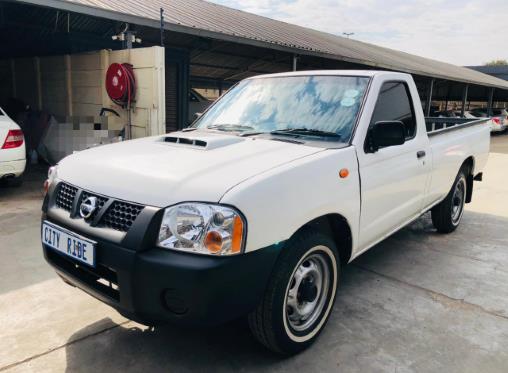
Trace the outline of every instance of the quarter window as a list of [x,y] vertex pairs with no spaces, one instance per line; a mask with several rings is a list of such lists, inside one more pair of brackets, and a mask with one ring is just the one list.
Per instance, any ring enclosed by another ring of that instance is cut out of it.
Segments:
[[406,140],[413,138],[416,133],[416,120],[411,99],[407,85],[402,82],[385,82],[382,87],[371,119],[371,125],[379,121],[399,121],[404,122],[406,134]]

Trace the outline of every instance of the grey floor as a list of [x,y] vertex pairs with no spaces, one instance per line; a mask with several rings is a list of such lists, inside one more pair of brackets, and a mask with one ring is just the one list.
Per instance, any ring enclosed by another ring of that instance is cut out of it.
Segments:
[[0,188],[0,371],[14,372],[93,371],[221,371],[332,372],[508,372],[508,135],[493,136],[491,154],[483,183],[476,183],[475,201],[468,206],[461,227],[451,235],[436,234],[427,215],[371,250],[344,269],[341,286],[334,311],[324,332],[310,349],[295,357],[283,358],[272,354],[256,344],[244,322],[235,322],[215,329],[189,330],[168,326],[151,330],[121,317],[116,312],[80,291],[65,285],[42,260],[39,239],[39,225],[43,168],[31,168],[22,189]]

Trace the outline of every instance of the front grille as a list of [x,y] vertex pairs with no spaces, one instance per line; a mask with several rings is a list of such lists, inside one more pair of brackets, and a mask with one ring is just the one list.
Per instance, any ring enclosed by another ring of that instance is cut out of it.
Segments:
[[135,220],[142,210],[143,206],[120,201],[115,201],[106,212],[103,216],[99,224],[102,226],[124,232],[128,231],[131,226]]
[[70,212],[72,209],[73,202],[78,189],[72,186],[65,183],[61,183],[58,189],[56,199],[56,205],[61,208]]
[[[78,193],[79,188],[73,186],[63,182],[58,187],[55,202],[57,207],[61,208],[71,213],[71,215],[80,218],[79,213],[76,211],[77,216],[72,214],[74,198],[80,198],[77,205],[78,210],[81,203],[88,197],[96,197],[98,202],[98,207],[94,215],[100,214],[102,209],[107,208],[98,222],[96,222],[97,226],[113,229],[122,232],[127,232],[141,212],[145,206],[117,200],[104,196],[93,193],[88,191],[82,190],[79,197],[76,197]],[[90,218],[87,222],[92,223],[94,219]],[[113,202],[108,204],[108,200]]]
[[103,196],[96,195],[86,191],[81,192],[81,197],[78,206],[89,197],[96,197],[98,202],[98,207],[96,211],[93,215],[94,216],[103,208],[105,203],[107,202],[108,198],[107,198]]

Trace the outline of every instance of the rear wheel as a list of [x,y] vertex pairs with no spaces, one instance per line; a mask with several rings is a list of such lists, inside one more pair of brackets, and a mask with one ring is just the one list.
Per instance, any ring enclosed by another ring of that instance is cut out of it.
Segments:
[[19,176],[14,178],[6,178],[0,179],[0,187],[19,187],[22,185],[23,181],[22,175]]
[[264,345],[273,351],[288,354],[296,353],[304,349],[314,342],[326,323],[335,299],[340,267],[340,263],[334,242],[328,237],[316,231],[308,230],[294,237],[288,244],[277,263],[264,296],[256,310],[249,315],[249,325],[255,337]]
[[466,172],[464,168],[462,168],[457,176],[453,186],[446,198],[431,210],[432,222],[437,231],[441,233],[449,233],[454,231],[460,223],[463,214],[467,191]]

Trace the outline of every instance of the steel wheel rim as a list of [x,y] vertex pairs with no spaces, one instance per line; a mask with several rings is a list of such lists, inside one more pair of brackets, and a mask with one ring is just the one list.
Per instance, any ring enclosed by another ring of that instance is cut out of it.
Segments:
[[452,198],[451,213],[452,221],[455,226],[459,222],[462,215],[464,204],[466,191],[466,187],[464,178],[460,178],[455,187]]
[[291,328],[298,332],[306,330],[318,320],[327,302],[330,284],[330,272],[329,263],[326,257],[321,253],[312,253],[300,261],[292,275],[288,285],[285,302],[285,316]]

